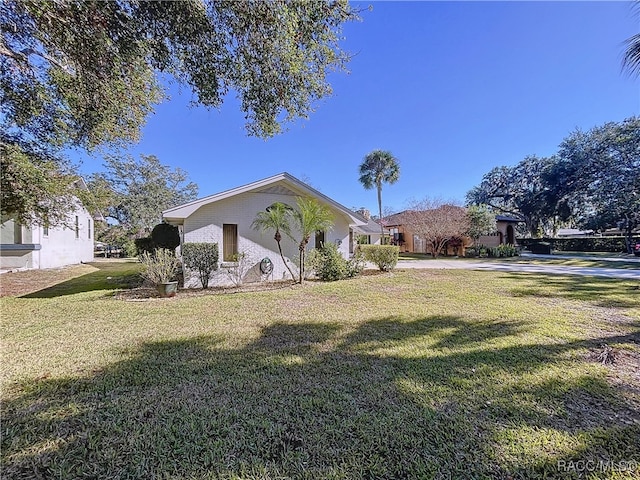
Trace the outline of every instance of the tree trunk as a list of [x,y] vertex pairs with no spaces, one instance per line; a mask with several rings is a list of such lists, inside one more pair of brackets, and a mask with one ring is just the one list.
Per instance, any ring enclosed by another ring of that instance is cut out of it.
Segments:
[[384,231],[382,215],[382,207],[381,194],[382,186],[379,182],[377,185],[378,207],[379,205],[379,220],[381,228],[381,245],[385,244],[384,243]]
[[289,266],[283,254],[280,241],[281,241],[281,235],[279,231],[276,231],[274,238],[276,240],[278,247],[280,255],[285,266],[289,272],[293,280],[295,281],[295,275]]

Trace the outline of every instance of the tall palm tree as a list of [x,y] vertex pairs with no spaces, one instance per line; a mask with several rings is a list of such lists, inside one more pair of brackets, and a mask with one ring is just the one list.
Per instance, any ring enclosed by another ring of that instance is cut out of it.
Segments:
[[292,214],[292,208],[285,204],[280,202],[276,202],[270,206],[263,212],[258,212],[251,226],[254,230],[266,231],[271,230],[275,231],[274,239],[277,243],[280,255],[285,266],[291,275],[293,280],[295,280],[295,276],[284,257],[281,245],[282,233],[291,237],[291,232],[290,221]]
[[374,150],[365,157],[359,168],[359,180],[366,190],[372,189],[375,185],[377,189],[379,212],[379,218],[382,238],[384,238],[384,228],[382,224],[382,198],[381,196],[383,183],[393,184],[398,180],[400,171],[398,161],[390,151]]
[[325,205],[310,197],[300,197],[297,201],[297,210],[293,212],[292,216],[294,225],[300,234],[299,249],[299,283],[303,283],[304,273],[305,251],[312,235],[318,231],[324,231],[332,227],[334,223],[332,214],[329,208]]
[[[633,76],[640,76],[640,33],[632,36],[625,41],[626,46],[626,50],[623,57],[622,66],[625,69]],[[636,1],[632,4],[633,14],[640,19],[640,1]]]

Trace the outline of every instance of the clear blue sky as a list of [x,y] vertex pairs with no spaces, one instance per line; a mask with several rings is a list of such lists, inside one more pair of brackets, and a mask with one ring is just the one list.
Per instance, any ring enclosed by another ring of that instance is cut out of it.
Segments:
[[[349,65],[350,73],[331,74],[334,95],[320,102],[309,120],[289,125],[289,131],[267,141],[245,136],[244,119],[233,97],[219,111],[188,107],[190,92],[171,91],[172,100],[160,105],[143,130],[143,139],[130,152],[156,155],[165,164],[186,170],[204,196],[285,171],[308,180],[313,186],[348,207],[365,206],[377,213],[376,192],[364,190],[358,182],[358,166],[365,154],[376,148],[389,150],[400,160],[401,174],[398,183],[383,188],[383,204],[400,210],[410,198],[436,197],[463,200],[466,192],[481,181],[482,175],[495,166],[516,164],[528,154],[551,155],[565,136],[576,128],[584,129],[640,114],[640,81],[620,72],[624,40],[640,30],[640,25],[627,2],[373,2],[373,10],[362,12],[362,21],[345,25],[343,48],[355,55]],[[85,159],[82,169],[86,173],[102,170],[100,158]]]

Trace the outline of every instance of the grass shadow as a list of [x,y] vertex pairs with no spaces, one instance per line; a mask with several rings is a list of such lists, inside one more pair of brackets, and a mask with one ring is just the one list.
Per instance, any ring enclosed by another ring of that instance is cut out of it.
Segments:
[[[639,413],[622,401],[578,424],[585,405],[614,401],[615,393],[601,377],[563,378],[563,369],[532,384],[525,375],[538,378],[543,369],[566,362],[566,353],[583,349],[586,342],[489,347],[491,340],[511,335],[523,327],[491,322],[474,327],[453,316],[412,320],[394,317],[376,319],[348,332],[339,323],[300,325],[279,323],[265,327],[254,341],[238,348],[224,348],[224,339],[213,336],[141,343],[138,347],[122,352],[123,359],[85,377],[50,379],[27,379],[6,396],[3,406],[2,464],[6,478],[77,478],[85,476],[131,478],[470,478],[579,478],[558,471],[554,456],[540,457],[537,450],[505,452],[508,435],[523,435],[535,445],[544,430],[573,439],[589,433],[587,442],[564,442],[557,455],[558,459],[640,459],[640,427],[621,421]],[[409,356],[377,352],[371,347],[419,340],[423,337],[435,337],[438,342]],[[593,342],[629,341],[626,337],[606,337]],[[624,418],[607,418],[624,411]]]
[[51,298],[93,291],[104,290],[111,291],[115,290],[135,288],[142,284],[142,279],[140,275],[141,267],[140,263],[136,261],[121,261],[117,262],[100,262],[88,263],[99,270],[97,271],[69,279],[46,288],[22,296],[19,298]]
[[599,306],[607,308],[640,308],[640,283],[636,281],[593,277],[573,276],[569,275],[563,276],[526,273],[526,275],[519,273],[506,273],[502,273],[502,278],[511,279],[516,286],[508,290],[510,294],[517,297],[522,297],[526,296],[551,298],[558,297],[587,302]]

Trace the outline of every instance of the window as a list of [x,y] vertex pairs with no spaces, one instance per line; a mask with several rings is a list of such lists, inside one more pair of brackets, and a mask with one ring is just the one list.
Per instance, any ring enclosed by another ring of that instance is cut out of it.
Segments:
[[44,224],[43,225],[43,235],[44,237],[48,237],[49,235],[49,225],[48,221],[45,220]]
[[325,232],[323,231],[317,231],[315,235],[315,249],[319,249],[323,248],[325,241]]
[[87,223],[88,239],[91,239],[91,219],[89,219],[88,218]]
[[75,216],[75,238],[78,239],[79,239],[79,217],[77,216]]
[[223,261],[235,261],[235,257],[238,253],[237,228],[237,224],[223,224]]
[[19,221],[15,220],[14,223],[14,229],[13,233],[14,237],[14,244],[22,244],[23,240],[22,233],[22,225]]

